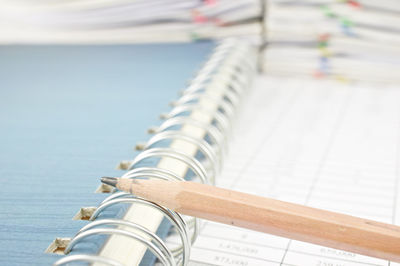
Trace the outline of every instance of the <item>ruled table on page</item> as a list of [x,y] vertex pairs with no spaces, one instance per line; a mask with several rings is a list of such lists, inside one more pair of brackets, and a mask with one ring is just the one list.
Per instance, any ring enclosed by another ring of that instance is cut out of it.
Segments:
[[[398,164],[400,155],[400,88],[382,87],[377,88],[331,81],[300,80],[290,81],[283,78],[259,77],[240,110],[228,156],[225,161],[222,173],[217,180],[217,186],[229,188],[245,192],[343,213],[384,222],[400,224],[400,202],[398,198],[399,182]],[[191,265],[296,265],[319,266],[376,265],[400,265],[379,259],[292,240],[239,228],[211,222],[203,222],[201,232],[191,251]]]

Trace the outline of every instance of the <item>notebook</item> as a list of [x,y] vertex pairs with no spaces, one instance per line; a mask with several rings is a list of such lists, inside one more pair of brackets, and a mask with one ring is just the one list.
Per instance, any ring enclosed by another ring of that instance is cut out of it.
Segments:
[[[331,79],[321,80],[310,77],[293,79],[277,75],[257,74],[258,52],[256,47],[241,41],[229,40],[217,46],[208,60],[176,101],[172,102],[172,111],[161,115],[166,120],[148,131],[154,135],[147,143],[138,143],[137,149],[142,150],[134,159],[120,166],[128,169],[122,178],[150,178],[188,180],[207,183],[286,201],[298,203],[384,222],[398,224],[398,180],[397,173],[399,126],[399,87],[395,84],[374,84],[363,82],[345,82]],[[395,265],[398,264],[349,252],[319,246],[206,221],[197,221],[143,201],[130,194],[113,191],[91,214],[92,222],[81,229],[66,245],[68,255],[58,260],[55,265],[85,261],[98,265],[131,265],[156,263],[164,265]],[[103,243],[97,252],[89,248],[94,243]],[[133,206],[116,208],[130,202]],[[104,235],[108,238],[103,242],[98,237]],[[122,216],[117,213],[122,209],[126,212]]]
[[134,149],[135,142],[149,138],[145,129],[159,122],[159,114],[169,110],[168,102],[174,99],[210,54],[215,45],[212,41],[189,44],[103,45],[32,45],[0,46],[0,78],[1,82],[0,97],[0,158],[0,173],[2,185],[0,212],[0,265],[51,265],[60,258],[60,254],[45,253],[47,249],[56,238],[70,238],[89,221],[78,218],[81,207],[96,207],[109,194],[96,193],[99,183],[97,179],[103,175],[121,175],[121,170],[115,170],[120,161],[134,157],[137,153]]

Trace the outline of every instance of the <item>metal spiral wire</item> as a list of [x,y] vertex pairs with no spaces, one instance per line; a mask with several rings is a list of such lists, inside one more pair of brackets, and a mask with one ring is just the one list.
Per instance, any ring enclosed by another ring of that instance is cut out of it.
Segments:
[[[156,159],[169,158],[177,161],[184,165],[192,172],[194,180],[198,180],[203,183],[215,184],[215,179],[222,167],[223,158],[226,151],[230,132],[241,101],[250,85],[252,76],[256,70],[257,53],[255,48],[248,44],[229,39],[217,46],[209,59],[199,71],[194,79],[190,82],[180,98],[172,104],[173,108],[169,113],[162,115],[163,123],[158,127],[152,130],[154,134],[131,163],[129,169],[121,178],[144,179],[184,180],[185,176],[181,176],[173,171],[155,166],[144,166],[143,162]],[[190,257],[190,247],[194,243],[199,232],[199,221],[195,218],[184,219],[181,215],[156,204],[137,197],[128,193],[115,191],[101,203],[90,218],[90,223],[83,227],[73,238],[65,250],[66,255],[84,239],[87,239],[94,235],[122,235],[141,243],[164,265],[187,265]],[[102,212],[112,206],[118,206],[122,204],[138,204],[154,209],[162,214],[172,225],[180,237],[180,244],[173,248],[168,247],[160,237],[144,226],[122,219],[116,219],[102,218]],[[53,264],[59,266],[79,262],[99,263],[115,266],[120,266],[124,263],[93,254],[67,255]],[[197,148],[197,155],[186,154],[184,150],[174,149],[168,146],[162,146],[163,142],[179,141],[191,144]],[[204,133],[204,137],[194,136],[179,129],[188,125],[201,129]],[[200,112],[212,118],[210,123],[206,123],[190,115],[195,112]],[[201,101],[205,101],[217,106],[216,110],[201,105]]]

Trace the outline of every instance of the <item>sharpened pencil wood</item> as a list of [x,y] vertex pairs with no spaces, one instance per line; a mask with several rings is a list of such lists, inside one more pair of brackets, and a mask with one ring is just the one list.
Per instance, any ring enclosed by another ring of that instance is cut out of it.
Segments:
[[118,179],[116,187],[159,204],[183,214],[276,235],[302,241],[357,253],[369,256],[400,262],[400,227],[393,225],[360,218],[267,198],[215,187],[191,182],[168,181],[162,180],[142,180]]

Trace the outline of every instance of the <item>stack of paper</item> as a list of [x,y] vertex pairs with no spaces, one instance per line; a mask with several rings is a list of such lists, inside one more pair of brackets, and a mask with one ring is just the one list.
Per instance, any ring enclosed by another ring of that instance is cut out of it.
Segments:
[[266,73],[281,74],[295,76],[314,76],[318,78],[331,78],[345,80],[363,80],[373,82],[384,82],[395,83],[400,81],[398,70],[400,66],[400,5],[395,1],[386,0],[377,2],[369,1],[272,1],[268,8],[268,48],[266,52]]
[[183,41],[231,36],[259,34],[260,29],[261,4],[259,0],[239,0],[235,1],[223,0],[130,0],[120,0],[112,1],[108,0],[50,1],[22,1],[2,0],[0,4],[0,42],[48,42],[52,43],[61,42],[150,42]]

